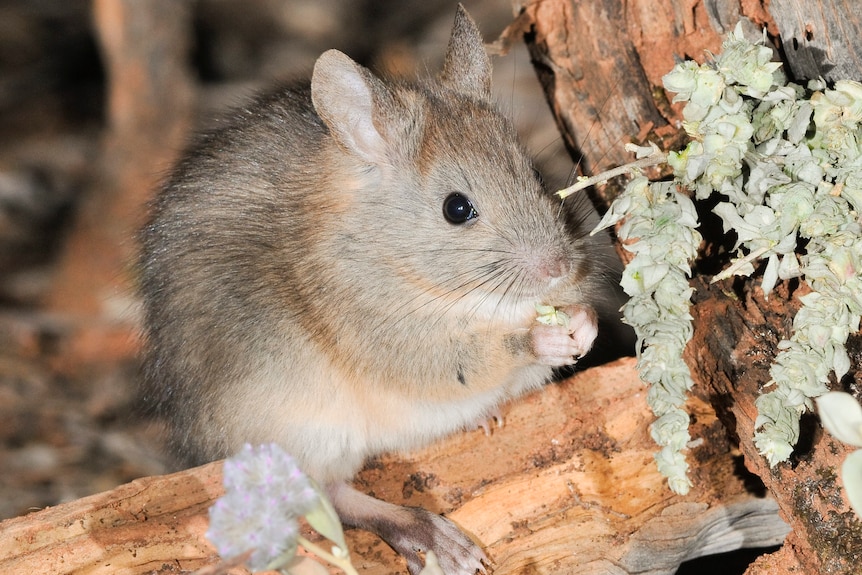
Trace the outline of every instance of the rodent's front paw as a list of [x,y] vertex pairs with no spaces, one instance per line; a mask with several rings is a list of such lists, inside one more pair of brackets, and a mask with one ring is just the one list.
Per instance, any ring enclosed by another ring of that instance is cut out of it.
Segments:
[[572,306],[563,310],[568,318],[567,325],[536,325],[531,329],[533,348],[535,354],[540,363],[555,367],[559,367],[573,364],[590,350],[597,335],[597,317],[595,312],[592,308],[585,306]]

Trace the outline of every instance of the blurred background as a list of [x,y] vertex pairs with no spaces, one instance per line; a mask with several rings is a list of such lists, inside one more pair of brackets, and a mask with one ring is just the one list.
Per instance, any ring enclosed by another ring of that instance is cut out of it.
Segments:
[[[455,11],[455,0],[1,0],[0,5],[0,520],[104,490],[137,477],[167,472],[169,464],[160,453],[159,426],[136,411],[137,302],[134,291],[134,232],[143,220],[147,199],[193,129],[205,125],[220,111],[275,79],[308,74],[319,53],[336,47],[376,71],[409,76],[432,73],[440,67]],[[494,58],[495,90],[501,109],[514,120],[551,186],[562,186],[572,169],[523,45],[516,45],[508,56]],[[513,20],[513,7],[508,0],[464,0],[489,43]]]

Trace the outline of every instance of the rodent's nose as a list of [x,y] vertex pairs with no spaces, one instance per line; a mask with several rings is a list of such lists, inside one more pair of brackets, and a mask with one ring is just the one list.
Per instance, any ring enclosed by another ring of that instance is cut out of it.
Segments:
[[564,278],[572,272],[572,263],[564,246],[523,246],[517,255],[521,269],[528,275],[531,280],[543,284]]
[[551,278],[558,278],[562,277],[567,273],[568,267],[565,263],[562,258],[552,258],[545,267],[546,277]]
[[535,265],[535,272],[540,279],[545,280],[556,279],[565,276],[568,272],[569,267],[564,257],[555,255],[545,254],[536,258]]

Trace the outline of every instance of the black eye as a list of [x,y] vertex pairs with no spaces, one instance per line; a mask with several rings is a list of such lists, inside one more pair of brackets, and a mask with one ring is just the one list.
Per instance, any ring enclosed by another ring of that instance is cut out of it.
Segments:
[[445,198],[443,205],[443,214],[447,221],[453,224],[462,224],[479,216],[474,207],[468,198],[458,193],[452,193]]

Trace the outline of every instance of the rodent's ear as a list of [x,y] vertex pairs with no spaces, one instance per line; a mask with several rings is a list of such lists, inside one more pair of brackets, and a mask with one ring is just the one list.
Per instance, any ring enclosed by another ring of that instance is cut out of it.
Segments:
[[319,57],[314,67],[311,84],[312,102],[317,113],[329,129],[334,139],[345,149],[372,163],[380,163],[385,157],[387,147],[385,139],[374,119],[381,116],[380,108],[390,95],[383,83],[367,70],[338,50],[329,50]]
[[464,7],[459,3],[445,58],[444,66],[439,78],[441,83],[448,88],[479,100],[490,101],[491,97],[491,63],[484,46],[483,40],[477,26]]

